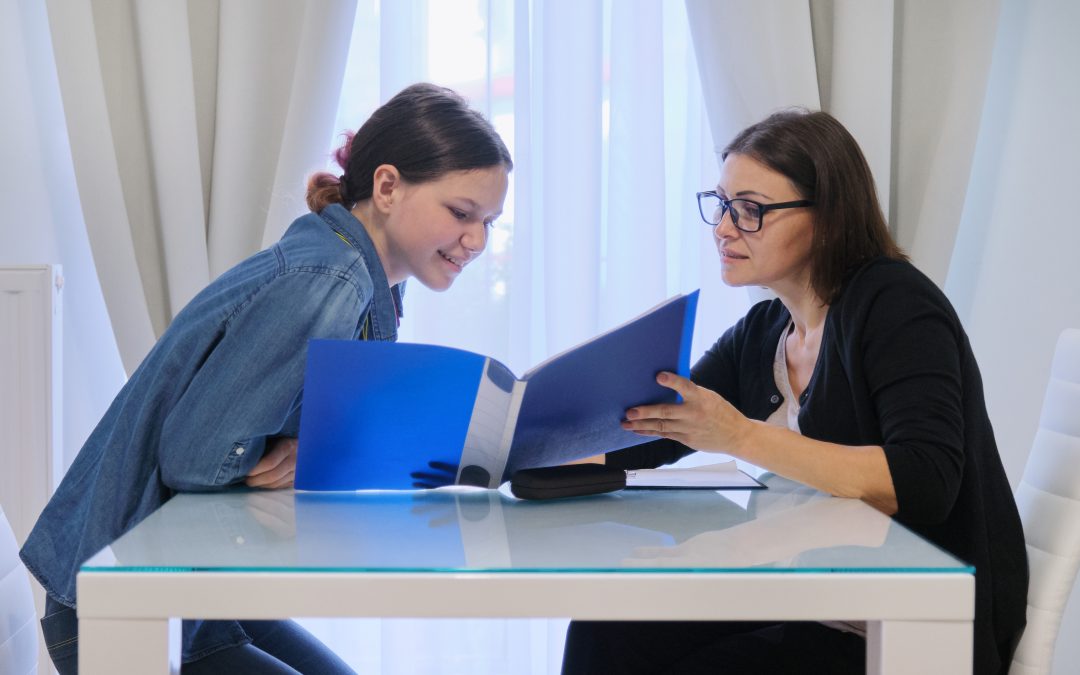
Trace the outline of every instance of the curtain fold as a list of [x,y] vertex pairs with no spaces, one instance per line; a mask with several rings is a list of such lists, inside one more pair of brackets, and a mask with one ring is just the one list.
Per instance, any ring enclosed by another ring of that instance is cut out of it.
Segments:
[[[664,91],[664,40],[656,40],[656,27],[664,24],[661,4],[648,0],[613,2],[611,15],[609,145],[607,168],[607,203],[605,237],[606,272],[601,289],[599,315],[603,326],[617,325],[641,312],[642,304],[663,299],[667,293],[667,263],[666,208],[664,98],[655,94]],[[683,190],[680,199],[689,200],[688,190]],[[626,224],[641,224],[629,232]]]
[[879,201],[888,216],[892,183],[894,10],[892,1],[870,3],[844,0],[810,0],[812,29],[821,109],[828,111],[843,123],[858,140],[876,180]]
[[914,262],[940,286],[945,286],[971,179],[976,141],[982,119],[1001,4],[1000,0],[966,0],[944,3],[897,2],[896,83],[894,89],[893,196],[888,213],[899,242],[910,253]]
[[801,106],[816,110],[820,107],[809,3],[805,0],[778,0],[773,2],[747,3],[736,0],[686,0],[686,7],[707,111],[717,153],[740,130],[782,107]]
[[333,0],[302,2],[243,0],[48,0],[50,25],[79,191],[94,257],[125,369],[131,373],[177,312],[215,276],[279,236],[289,221],[303,212],[304,174],[325,164],[356,0]]
[[[96,267],[124,366],[130,373],[155,341],[156,335],[152,314],[162,304],[158,293],[160,284],[144,284],[137,261],[135,238],[131,230],[121,172],[121,158],[134,163],[115,143],[103,72],[112,61],[119,61],[120,69],[110,69],[110,94],[122,96],[123,92],[117,81],[134,66],[134,58],[111,59],[108,50],[112,44],[130,42],[130,30],[122,31],[130,22],[114,21],[110,31],[103,32],[100,52],[93,5],[89,2],[51,2],[47,5],[59,80],[67,120],[72,155],[82,208]],[[142,194],[149,192],[149,185],[144,185]],[[118,115],[115,105],[111,112]]]
[[602,178],[603,20],[602,3],[573,0],[537,0],[533,17],[540,22],[540,31],[534,47],[535,70],[532,89],[541,125],[539,145],[532,150],[539,181],[535,195],[541,229],[545,293],[544,339],[547,353],[558,353],[593,335],[598,325],[601,200]]
[[[141,112],[146,128],[146,152],[150,166],[147,176],[152,181],[160,238],[158,254],[164,278],[165,323],[209,282],[206,229],[202,224],[205,219],[203,186],[194,85],[194,73],[187,8],[182,3],[166,2],[151,5],[141,2],[135,4],[134,41],[138,50],[139,78],[135,86],[141,88],[144,108]],[[153,222],[133,223],[136,229],[151,229]],[[185,95],[177,95],[178,83],[186,89]],[[155,325],[158,335],[165,326]],[[155,214],[144,214],[153,219]]]

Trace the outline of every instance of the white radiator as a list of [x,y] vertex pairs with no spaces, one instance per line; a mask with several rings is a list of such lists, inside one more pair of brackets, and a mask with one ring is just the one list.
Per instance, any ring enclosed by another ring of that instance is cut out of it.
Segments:
[[24,542],[31,528],[59,481],[63,472],[61,386],[62,360],[62,278],[60,265],[0,267],[0,502],[20,545]]

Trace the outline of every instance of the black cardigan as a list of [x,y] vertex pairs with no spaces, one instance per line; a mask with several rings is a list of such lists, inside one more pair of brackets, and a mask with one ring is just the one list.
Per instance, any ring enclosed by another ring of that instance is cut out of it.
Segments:
[[[945,295],[926,277],[907,262],[877,258],[850,276],[836,302],[829,308],[816,367],[802,399],[799,423],[803,436],[848,445],[883,445],[899,504],[896,520],[976,568],[975,673],[1006,673],[1025,622],[1028,573],[1023,534],[1013,496],[999,456],[985,406],[981,377],[965,332]],[[774,350],[791,316],[779,300],[759,302],[702,357],[691,371],[693,381],[719,393],[750,418],[764,421],[783,401],[773,377]],[[627,469],[670,463],[692,452],[685,446],[665,439],[608,454],[608,463]]]

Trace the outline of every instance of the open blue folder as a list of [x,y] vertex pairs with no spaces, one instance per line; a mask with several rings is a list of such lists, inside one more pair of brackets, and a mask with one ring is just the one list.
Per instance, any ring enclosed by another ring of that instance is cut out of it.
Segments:
[[451,484],[497,487],[519,469],[554,465],[634,445],[649,440],[620,428],[626,409],[635,405],[677,401],[676,393],[655,383],[656,373],[667,370],[687,376],[698,291],[672,298],[640,316],[544,362],[518,379],[504,364],[480,354],[436,345],[315,339],[309,344],[295,484],[301,490],[403,489]]

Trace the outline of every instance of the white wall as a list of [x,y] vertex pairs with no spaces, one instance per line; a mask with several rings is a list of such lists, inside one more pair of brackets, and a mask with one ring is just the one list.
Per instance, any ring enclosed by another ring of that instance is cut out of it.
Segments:
[[[1080,3],[1064,0],[1030,3],[1019,0],[1004,1],[969,191],[946,288],[966,325],[983,373],[988,407],[1006,469],[1014,486],[1019,481],[1037,425],[1055,340],[1063,328],[1080,326],[1080,219],[1075,201],[1080,183],[1080,43],[1074,34],[1080,23]],[[1074,592],[1058,641],[1054,673],[1074,673],[1080,660],[1080,642],[1072,638],[1080,633],[1080,593]]]
[[3,98],[0,115],[0,264],[61,263],[66,281],[64,290],[63,361],[64,455],[68,465],[124,381],[124,374],[93,264],[78,199],[48,29],[44,4],[35,0],[0,0],[0,91]]

